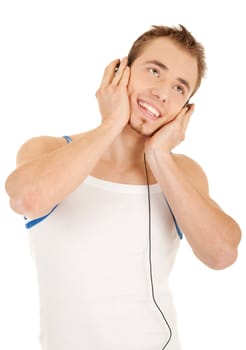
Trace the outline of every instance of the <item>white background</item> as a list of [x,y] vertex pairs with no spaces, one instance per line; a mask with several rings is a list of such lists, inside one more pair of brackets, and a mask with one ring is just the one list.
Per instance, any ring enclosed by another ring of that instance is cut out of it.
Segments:
[[[81,132],[97,126],[100,121],[95,94],[105,67],[111,60],[125,56],[135,38],[154,24],[176,25],[184,24],[205,47],[207,52],[208,72],[201,88],[193,100],[196,105],[196,111],[192,117],[185,142],[180,145],[178,150],[194,158],[205,170],[209,178],[211,195],[220,205],[227,212],[239,222],[244,233],[245,227],[245,155],[245,108],[246,92],[245,19],[242,1],[198,1],[192,0],[174,1],[154,0],[150,1],[112,2],[105,1],[5,0],[0,4],[0,115],[1,119],[0,152],[1,173],[0,206],[1,223],[0,242],[0,348],[7,350],[25,349],[38,350],[39,321],[38,316],[38,296],[35,271],[31,258],[23,218],[13,213],[8,206],[8,199],[3,187],[7,175],[15,168],[15,155],[21,144],[30,137],[44,134],[57,136]],[[183,240],[173,272],[171,281],[179,319],[180,335],[184,350],[217,350],[246,349],[245,332],[245,266],[245,242],[242,238],[237,263],[222,271],[212,271],[195,258],[185,240]]]

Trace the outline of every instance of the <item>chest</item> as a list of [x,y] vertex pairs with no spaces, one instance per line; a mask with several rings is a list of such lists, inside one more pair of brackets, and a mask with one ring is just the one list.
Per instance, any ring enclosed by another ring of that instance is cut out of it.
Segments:
[[146,168],[144,162],[140,163],[140,164],[128,166],[123,164],[116,164],[112,162],[100,161],[94,168],[90,175],[94,176],[96,178],[118,183],[124,184],[141,185],[147,185],[147,176],[148,178],[148,184],[156,184],[157,182],[151,170],[146,163]]

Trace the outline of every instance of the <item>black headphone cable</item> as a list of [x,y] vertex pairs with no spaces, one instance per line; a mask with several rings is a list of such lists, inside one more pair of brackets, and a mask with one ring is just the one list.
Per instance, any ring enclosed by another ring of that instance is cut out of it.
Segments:
[[152,257],[152,252],[151,231],[151,208],[150,191],[148,174],[146,160],[146,156],[144,152],[144,162],[146,178],[148,193],[148,222],[149,242],[149,259],[150,275],[152,298],[154,303],[161,314],[164,321],[169,331],[169,335],[168,339],[162,349],[162,350],[166,349],[166,348],[170,341],[172,336],[172,330],[164,314],[159,306],[156,301],[155,296],[154,290],[152,262],[151,255]]

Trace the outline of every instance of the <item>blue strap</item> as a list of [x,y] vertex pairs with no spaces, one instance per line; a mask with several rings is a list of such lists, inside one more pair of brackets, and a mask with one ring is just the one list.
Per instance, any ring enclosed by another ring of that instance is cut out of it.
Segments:
[[163,196],[166,202],[172,217],[175,225],[176,230],[180,239],[183,239],[183,233],[180,228],[175,217],[171,208],[164,194],[163,195]]
[[[29,229],[39,223],[45,219],[55,210],[58,205],[56,205],[49,213],[44,216],[31,220],[25,224],[25,226],[28,230]],[[24,217],[25,220],[28,220],[28,218]]]
[[62,137],[69,143],[73,142],[72,141],[72,138],[66,135]]

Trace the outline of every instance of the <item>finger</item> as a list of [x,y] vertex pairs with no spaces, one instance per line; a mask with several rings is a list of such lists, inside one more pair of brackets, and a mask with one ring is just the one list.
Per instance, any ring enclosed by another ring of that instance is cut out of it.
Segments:
[[119,85],[120,86],[125,86],[125,88],[128,84],[130,75],[130,67],[126,66],[121,78]]
[[105,68],[102,80],[100,87],[101,88],[107,87],[111,82],[114,75],[114,72],[116,65],[120,63],[120,59],[117,59],[113,61]]
[[186,107],[187,108],[188,106],[188,108],[183,116],[182,121],[182,125],[184,132],[187,128],[192,114],[193,114],[194,110],[194,104],[191,104]]
[[112,81],[112,85],[114,85],[115,86],[119,84],[122,78],[126,68],[127,66],[127,64],[128,60],[126,56],[125,59],[124,57],[120,63],[119,67],[115,73],[114,72],[114,77]]
[[188,108],[187,112],[192,114],[194,112],[195,108],[195,104],[193,102],[192,104],[188,104],[187,106]]
[[188,104],[190,105],[186,105],[183,107],[182,108],[176,116],[175,120],[176,119],[180,121],[182,121],[183,117],[188,113],[191,113],[191,115],[194,109],[194,105],[192,104]]

